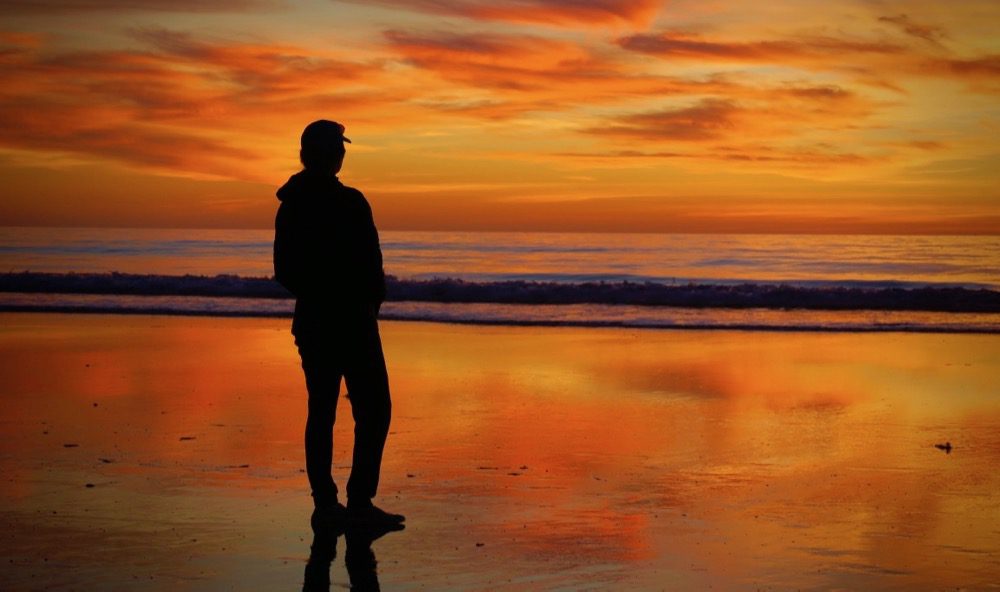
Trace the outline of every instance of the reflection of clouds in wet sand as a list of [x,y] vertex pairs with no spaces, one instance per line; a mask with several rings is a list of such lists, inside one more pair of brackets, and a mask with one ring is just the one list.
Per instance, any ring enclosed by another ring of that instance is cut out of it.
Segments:
[[[407,533],[378,539],[381,585],[435,588],[664,588],[923,588],[954,584],[975,588],[995,579],[1000,541],[994,527],[1000,457],[994,430],[1000,419],[993,383],[1000,367],[1000,344],[990,335],[768,333],[481,327],[389,322],[382,327],[395,404],[379,499],[408,515]],[[309,499],[301,460],[304,388],[285,320],[7,314],[0,332],[0,368],[5,396],[3,507],[4,588],[83,575],[112,587],[155,568],[148,589],[168,589],[181,578],[281,588],[302,578],[307,533],[299,532]],[[320,538],[313,563],[335,583],[355,581],[350,566],[372,565],[360,551],[357,564],[339,563]],[[351,428],[349,420],[335,431],[335,474],[346,476]],[[38,556],[64,565],[61,575],[43,569]],[[947,440],[955,446],[949,455],[933,446]]]
[[[996,481],[983,471],[1000,456],[976,446],[959,462],[937,455],[934,439],[955,433],[971,444],[987,432],[976,415],[992,408],[988,376],[997,370],[996,339],[984,336],[726,333],[552,330],[525,338],[516,348],[483,354],[495,336],[462,337],[460,346],[442,343],[451,365],[477,369],[461,379],[463,395],[437,401],[468,436],[450,442],[480,463],[501,467],[531,467],[513,480],[500,470],[469,483],[469,493],[486,485],[512,501],[509,518],[489,530],[518,536],[524,551],[515,560],[529,561],[575,537],[575,549],[592,549],[613,541],[614,548],[637,550],[630,561],[655,563],[655,558],[718,569],[717,577],[750,573],[780,557],[790,565],[814,564],[836,581],[858,584],[895,573],[932,582],[949,570],[936,568],[937,538],[976,540],[979,549],[997,545],[989,529],[954,526],[953,515],[982,516],[989,508],[964,505],[991,493],[982,486]],[[469,392],[481,393],[495,414],[462,409]],[[519,508],[527,499],[541,506],[537,513]],[[962,399],[948,396],[961,384]],[[420,356],[434,357],[426,342]]]

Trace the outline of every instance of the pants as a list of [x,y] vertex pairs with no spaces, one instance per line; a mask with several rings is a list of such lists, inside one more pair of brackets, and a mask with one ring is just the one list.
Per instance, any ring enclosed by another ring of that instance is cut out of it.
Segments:
[[391,405],[385,361],[375,317],[366,315],[360,318],[351,318],[327,328],[321,333],[314,330],[296,335],[295,342],[301,358],[308,394],[308,413],[305,432],[306,467],[315,505],[321,507],[337,503],[338,490],[332,476],[333,441],[332,436],[341,379],[345,380],[355,425],[354,432],[353,464],[347,486],[348,500],[366,502],[376,495],[383,452],[391,417]]

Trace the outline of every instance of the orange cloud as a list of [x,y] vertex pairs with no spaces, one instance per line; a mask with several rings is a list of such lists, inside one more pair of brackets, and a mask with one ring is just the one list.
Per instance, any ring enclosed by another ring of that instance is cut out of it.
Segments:
[[0,14],[43,14],[73,12],[124,11],[192,12],[194,13],[242,11],[266,8],[274,8],[280,5],[276,1],[266,0],[213,0],[209,2],[202,0],[7,0],[0,5]]
[[647,74],[620,60],[599,53],[573,42],[521,35],[458,34],[448,33],[415,34],[393,29],[384,33],[389,48],[408,64],[463,87],[487,90],[492,93],[490,100],[424,101],[427,107],[493,118],[511,116],[531,111],[565,110],[575,106],[622,102],[630,98],[684,94],[729,92],[735,86],[721,78],[711,77],[700,79]]
[[337,89],[345,84],[363,79],[380,66],[341,60],[325,56],[318,52],[300,47],[271,44],[240,44],[208,43],[196,40],[189,34],[160,29],[144,29],[133,32],[136,38],[154,47],[165,66],[172,69],[184,66],[202,70],[198,77],[202,84],[218,81],[232,89],[225,97],[227,103],[245,104],[250,103],[262,104],[273,100],[291,98]]
[[308,114],[338,109],[377,109],[396,96],[366,87],[366,80],[380,72],[380,66],[348,61],[296,46],[212,43],[198,41],[188,35],[157,29],[136,30],[133,36],[150,49],[93,51],[79,50],[53,51],[47,47],[21,43],[0,54],[0,144],[8,147],[85,155],[175,171],[246,178],[250,163],[267,159],[268,155],[235,135],[251,136],[269,124],[289,129],[299,127]]
[[[345,179],[365,190],[389,228],[649,229],[769,230],[808,217],[811,229],[889,228],[887,221],[906,218],[922,229],[996,226],[984,204],[996,202],[995,108],[986,94],[1000,93],[1000,57],[993,55],[980,7],[933,20],[923,6],[857,8],[806,14],[791,0],[759,18],[727,3],[692,6],[670,2],[661,21],[703,32],[637,31],[655,18],[661,2],[534,0],[490,4],[484,0],[381,0],[376,11],[363,4],[322,3],[312,12],[298,10],[246,15],[237,22],[217,14],[197,19],[199,31],[228,30],[229,39],[184,31],[194,21],[151,0],[41,1],[49,11],[77,11],[73,16],[22,13],[0,36],[0,164],[101,171],[93,186],[117,182],[109,171],[123,168],[149,179],[136,202],[123,196],[129,215],[82,205],[58,219],[93,224],[152,216],[178,225],[200,208],[165,209],[195,187],[225,187],[226,200],[214,201],[218,220],[268,221],[272,186],[295,168],[298,130],[311,118],[336,118],[356,131]],[[956,200],[977,199],[948,212],[949,224],[933,225],[933,211],[860,210],[840,198],[860,191],[895,199],[935,195],[942,210]],[[12,220],[45,220],[45,204],[36,204],[29,180],[7,199]],[[832,197],[813,210],[787,213],[782,200],[820,196]],[[581,204],[570,216],[559,206],[569,200],[616,195],[655,196]],[[174,200],[151,198],[150,187],[166,187],[162,173],[200,184],[169,184]],[[61,178],[51,194],[79,195],[80,175]],[[735,201],[774,198],[746,215],[731,215]],[[267,205],[237,199],[246,182]],[[332,39],[327,25],[335,16],[351,26]],[[134,10],[124,17],[83,11],[115,8]],[[664,187],[682,188],[689,200],[678,204]],[[243,6],[239,0],[223,0],[222,8]],[[417,28],[436,17],[440,18],[431,30]],[[171,4],[191,8],[191,0]]]
[[843,39],[832,37],[805,37],[782,40],[771,40],[747,42],[735,42],[707,40],[696,34],[669,31],[649,34],[636,34],[620,38],[615,42],[624,49],[658,56],[685,59],[723,61],[776,62],[805,62],[819,60],[827,64],[830,58],[842,58],[846,54],[900,54],[906,50],[903,46],[886,42]]
[[652,21],[663,5],[660,0],[527,0],[500,2],[488,0],[373,0],[378,4],[444,16],[454,16],[478,20],[559,25],[573,24],[592,25],[620,24],[645,25]]
[[18,51],[18,48],[35,47],[39,46],[43,41],[45,36],[38,33],[14,31],[0,31],[0,45],[8,46],[0,49],[0,53],[9,53]]
[[902,76],[926,76],[963,79],[973,84],[972,89],[991,93],[997,91],[995,84],[1000,77],[1000,55],[959,56],[943,45],[946,34],[943,28],[915,22],[905,15],[890,17],[879,17],[878,21],[891,23],[908,37],[926,42],[917,47],[901,41],[825,36],[791,36],[775,40],[737,41],[710,39],[693,33],[672,31],[636,34],[618,38],[616,44],[626,50],[672,60],[696,61],[703,63],[749,63],[799,67],[803,69],[852,74],[865,83],[901,91],[900,87],[890,79]]
[[[700,79],[649,74],[621,56],[561,40],[519,35],[432,33],[416,34],[395,30],[384,33],[389,46],[407,63],[458,86],[456,96],[466,87],[489,92],[475,100],[425,101],[421,105],[447,112],[487,118],[508,118],[535,111],[570,113],[602,104],[619,105],[634,100],[666,99],[676,104],[676,97],[704,97],[687,106],[588,117],[582,130],[596,136],[637,142],[636,153],[650,152],[647,143],[724,141],[732,143],[801,135],[805,124],[813,131],[857,128],[878,109],[876,103],[852,90],[833,84],[780,83],[763,84],[738,76],[708,75]],[[843,151],[795,147],[783,155],[752,154],[748,147],[741,156],[689,149],[681,152],[687,159],[734,160],[764,164],[858,164],[876,160]],[[655,154],[682,154],[656,148]]]

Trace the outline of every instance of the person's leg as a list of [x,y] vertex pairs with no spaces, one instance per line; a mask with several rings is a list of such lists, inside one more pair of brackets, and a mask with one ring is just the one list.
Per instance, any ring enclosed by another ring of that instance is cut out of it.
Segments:
[[307,473],[316,508],[335,506],[337,502],[338,491],[332,476],[333,442],[332,438],[341,378],[341,371],[336,359],[336,352],[318,343],[297,340],[308,393],[308,412],[305,431],[305,448]]
[[376,494],[379,480],[381,463],[391,417],[391,404],[386,367],[376,320],[372,318],[359,328],[353,337],[354,341],[348,345],[351,353],[346,356],[348,362],[345,367],[344,374],[355,424],[354,433],[353,465],[347,488],[349,502],[368,504]]

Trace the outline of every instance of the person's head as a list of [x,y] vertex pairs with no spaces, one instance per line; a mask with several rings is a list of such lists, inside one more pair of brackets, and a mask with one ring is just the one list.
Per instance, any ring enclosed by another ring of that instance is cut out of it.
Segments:
[[304,129],[301,138],[300,160],[305,169],[326,172],[339,173],[346,152],[344,144],[352,142],[344,136],[345,127],[339,123],[327,120],[318,120],[311,123]]

